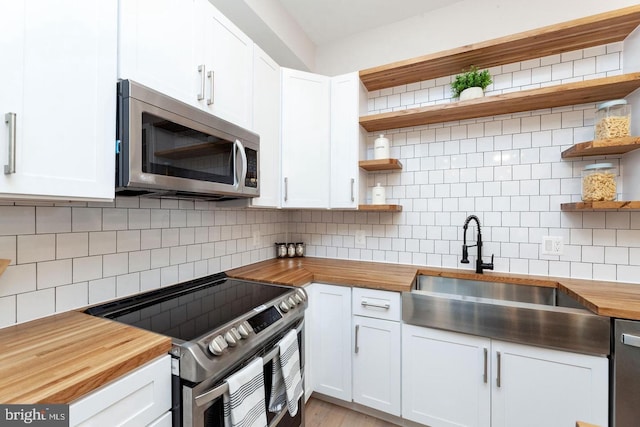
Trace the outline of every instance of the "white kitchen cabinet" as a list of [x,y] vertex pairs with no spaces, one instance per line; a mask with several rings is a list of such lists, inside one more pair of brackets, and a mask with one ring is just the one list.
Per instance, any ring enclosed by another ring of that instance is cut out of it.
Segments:
[[253,89],[253,124],[252,128],[260,137],[259,169],[260,185],[260,197],[251,199],[251,205],[258,207],[268,207],[275,208],[280,207],[280,187],[281,166],[280,157],[281,153],[280,144],[280,94],[281,90],[280,69],[279,65],[257,46],[254,46]]
[[247,128],[251,127],[252,97],[253,42],[227,19],[207,0],[120,0],[119,25],[120,37],[118,53],[118,78],[130,79],[186,103],[210,112],[226,120]]
[[[543,426],[550,427],[573,426],[577,420],[583,421],[604,427],[608,425],[608,358],[599,357],[527,346],[497,341],[492,341],[492,360],[494,375],[492,387],[492,426],[497,427],[524,426]],[[495,384],[499,375],[500,385]]]
[[290,69],[282,68],[282,121],[281,138],[282,160],[282,207],[291,208],[329,208],[330,177],[330,81],[328,77]]
[[0,25],[3,35],[0,43],[3,59],[0,75],[1,86],[0,111],[5,125],[0,135],[0,170],[9,163],[9,146],[15,146],[15,172],[0,174],[0,197],[78,200],[108,200],[114,197],[115,149],[115,134],[117,22],[117,1],[27,0],[18,2],[2,2],[0,9]]
[[350,402],[352,398],[351,339],[351,287],[337,286],[313,283],[313,295],[308,298],[313,300],[313,324],[311,328],[313,354],[311,363],[314,391],[339,399]]
[[365,288],[352,288],[353,368],[353,401],[360,404],[397,416],[401,414],[401,302],[399,293]]
[[434,427],[447,426],[490,426],[490,413],[491,398],[489,365],[488,357],[490,349],[490,339],[414,326],[404,324],[402,330],[402,417],[409,420]]
[[313,364],[314,354],[316,350],[313,345],[315,324],[315,318],[313,310],[315,306],[314,302],[316,285],[312,283],[305,286],[305,290],[308,297],[307,302],[307,306],[305,310],[305,324],[304,347],[304,376],[305,402],[309,399],[315,388],[315,381],[312,368]]
[[434,427],[447,426],[542,426],[549,427],[574,425],[578,419],[603,426],[607,426],[608,396],[608,358],[585,355],[503,342],[475,336],[403,324],[402,343],[403,418]]
[[171,407],[171,370],[170,355],[165,355],[149,363],[71,403],[69,407],[69,423],[71,427],[80,426],[137,426],[154,425],[163,426],[172,423],[167,414]]
[[357,209],[360,198],[366,194],[366,176],[360,169],[358,165],[359,158],[366,158],[366,132],[359,124],[359,117],[366,114],[367,98],[367,92],[360,80],[358,71],[348,74],[337,76],[331,78],[331,97],[330,138],[331,156],[330,179],[330,208]]
[[120,0],[119,7],[118,77],[122,79],[130,79],[188,104],[198,105],[199,77],[197,65],[205,60],[196,57],[196,17],[198,12],[196,8],[196,0]]
[[252,124],[253,41],[240,30],[207,0],[196,0],[198,20],[196,24],[196,57],[198,62],[196,67],[203,67],[204,72],[199,74],[201,90],[203,74],[205,79],[205,88],[204,99],[200,101],[205,109],[215,115],[245,128],[250,128]]

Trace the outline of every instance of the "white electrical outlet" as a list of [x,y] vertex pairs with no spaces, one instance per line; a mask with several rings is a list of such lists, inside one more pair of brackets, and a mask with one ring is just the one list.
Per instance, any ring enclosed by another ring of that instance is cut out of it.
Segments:
[[542,255],[563,255],[563,237],[559,236],[544,236],[542,239]]
[[261,245],[261,234],[259,230],[255,230],[252,235],[253,239],[253,246],[256,247]]
[[355,237],[355,247],[358,248],[365,248],[366,246],[366,238],[365,231],[363,230],[356,230]]

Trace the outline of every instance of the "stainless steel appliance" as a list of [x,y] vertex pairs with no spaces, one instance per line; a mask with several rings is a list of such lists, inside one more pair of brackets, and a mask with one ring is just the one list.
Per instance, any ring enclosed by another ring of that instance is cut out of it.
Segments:
[[640,421],[640,407],[637,402],[640,397],[640,322],[628,320],[615,319],[613,323],[613,342],[611,388],[611,418],[610,427],[636,427]]
[[[173,426],[224,426],[222,397],[227,388],[225,378],[259,356],[264,358],[265,402],[269,402],[272,361],[277,352],[277,342],[292,329],[297,330],[302,373],[304,366],[304,312],[307,296],[303,289],[230,279],[222,273],[89,308],[87,312],[172,337],[173,375]],[[286,407],[278,414],[267,413],[269,426],[304,426],[304,405],[301,398],[297,415],[291,418]]]
[[196,198],[208,200],[224,200],[259,196],[259,136],[238,126],[129,80],[118,82],[117,142],[116,153],[116,191],[121,194],[181,198]]

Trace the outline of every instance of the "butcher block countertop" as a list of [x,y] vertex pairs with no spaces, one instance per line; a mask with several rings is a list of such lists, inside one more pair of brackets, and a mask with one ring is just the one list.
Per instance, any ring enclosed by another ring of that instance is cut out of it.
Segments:
[[0,329],[0,403],[34,404],[39,403],[68,403],[168,352],[172,346],[170,338],[104,319],[73,311],[60,314]]
[[613,317],[640,320],[640,285],[626,283],[597,281],[491,272],[480,275],[468,270],[358,261],[306,257],[298,258],[272,259],[225,272],[231,277],[247,280],[294,286],[301,286],[311,282],[319,282],[340,285],[361,287],[401,292],[410,291],[418,274],[485,281],[504,282],[526,285],[553,287],[572,296],[596,314]]

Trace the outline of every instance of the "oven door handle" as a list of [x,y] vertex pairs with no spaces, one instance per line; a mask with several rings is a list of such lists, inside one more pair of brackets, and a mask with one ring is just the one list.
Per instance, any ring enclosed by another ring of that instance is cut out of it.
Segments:
[[[204,405],[218,398],[224,394],[228,392],[229,388],[228,383],[224,382],[224,383],[214,388],[195,397],[195,404],[199,407]],[[274,359],[279,353],[279,346],[275,345],[270,351],[263,356],[263,364],[265,365]],[[304,319],[295,329],[298,334],[304,326]]]

